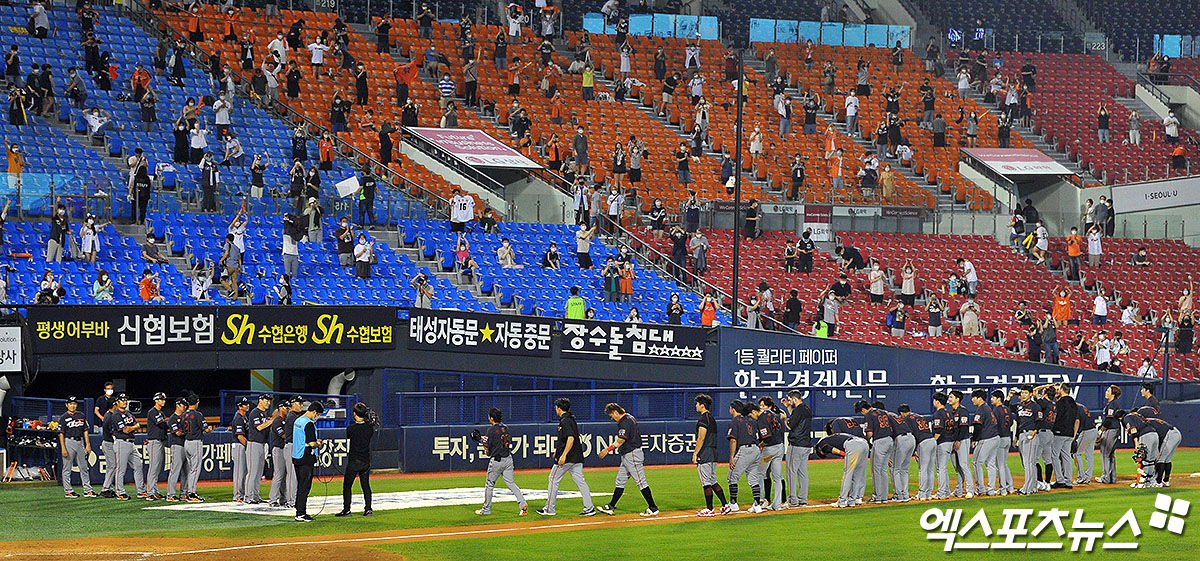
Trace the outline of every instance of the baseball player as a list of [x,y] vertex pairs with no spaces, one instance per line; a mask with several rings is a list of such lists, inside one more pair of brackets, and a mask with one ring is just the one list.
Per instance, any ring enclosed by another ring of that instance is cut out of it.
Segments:
[[[999,429],[995,414],[989,404],[987,390],[977,389],[972,391],[971,401],[977,407],[971,422],[974,429],[972,440],[974,451],[972,462],[975,485],[974,490],[975,494],[993,496],[997,494],[998,468],[996,454],[996,449],[999,444]],[[968,498],[971,492],[968,487]],[[985,466],[987,472],[985,477]]]
[[808,460],[812,450],[811,428],[812,412],[808,405],[803,401],[801,391],[793,390],[788,393],[783,402],[788,411],[786,422],[788,433],[787,440],[788,448],[786,462],[788,489],[788,507],[797,507],[807,504],[809,484],[808,473]]
[[1054,470],[1053,443],[1053,425],[1055,420],[1056,412],[1053,401],[1054,396],[1052,388],[1039,387],[1034,389],[1035,400],[1042,414],[1041,418],[1037,424],[1037,455],[1041,460],[1041,467],[1038,468],[1039,490],[1046,491],[1050,490],[1050,482],[1053,476]]
[[955,487],[955,496],[961,496],[965,493],[967,498],[973,498],[974,483],[969,453],[971,440],[970,439],[971,417],[967,409],[962,403],[963,393],[957,390],[952,390],[948,396],[947,405],[952,411],[956,418],[955,425],[956,434],[952,457],[957,476]]
[[493,492],[497,479],[503,478],[505,484],[517,499],[520,508],[518,516],[526,516],[528,512],[528,505],[521,490],[516,484],[513,477],[514,471],[512,453],[511,455],[512,439],[508,427],[502,423],[502,411],[494,407],[489,410],[488,416],[491,425],[485,435],[480,435],[477,429],[472,432],[472,439],[479,443],[485,448],[489,461],[486,478],[484,503],[481,509],[474,511],[478,515],[490,515]]
[[1101,431],[1099,439],[1100,456],[1102,467],[1102,475],[1095,480],[1102,484],[1116,484],[1115,453],[1116,445],[1121,432],[1121,423],[1114,417],[1118,407],[1117,402],[1122,392],[1118,386],[1110,385],[1106,390],[1105,396],[1107,401],[1101,413],[1102,417]]
[[936,474],[937,493],[934,499],[944,499],[949,497],[951,493],[948,466],[956,444],[956,437],[957,433],[956,420],[953,410],[947,407],[948,397],[945,393],[937,392],[931,397],[935,408],[931,423],[931,430],[936,440]]
[[910,501],[909,490],[909,476],[911,461],[916,445],[915,438],[906,422],[898,414],[887,411],[882,401],[875,401],[872,406],[888,414],[891,418],[891,422],[894,432],[894,441],[891,473],[893,489],[893,502],[906,502]]
[[1039,456],[1039,426],[1042,422],[1042,409],[1034,398],[1034,391],[1031,385],[1021,386],[1019,396],[1010,391],[1009,398],[1009,408],[1016,420],[1016,444],[1021,458],[1024,475],[1024,483],[1022,489],[1015,491],[1022,495],[1030,495],[1041,490],[1041,482],[1039,477],[1034,477],[1039,473],[1037,461]]
[[137,453],[133,435],[141,426],[128,410],[128,399],[125,394],[121,392],[116,398],[113,415],[108,416],[111,426],[110,430],[114,437],[114,449],[116,461],[111,467],[115,472],[115,483],[116,499],[121,500],[130,500],[129,496],[125,493],[124,480],[127,469],[133,469],[136,494],[140,499],[148,496],[145,485],[141,455]]
[[608,403],[605,408],[605,413],[618,424],[617,437],[616,442],[598,451],[598,457],[603,458],[614,450],[621,455],[621,462],[616,477],[615,487],[612,497],[608,503],[599,507],[600,512],[610,515],[615,514],[615,507],[623,492],[626,483],[631,477],[639,487],[648,507],[640,515],[644,517],[657,516],[659,512],[653,498],[652,493],[645,476],[641,434],[636,418],[629,414],[617,403]]
[[147,502],[165,498],[159,492],[158,484],[164,461],[164,447],[167,437],[169,426],[168,414],[162,410],[166,403],[166,394],[158,391],[153,397],[154,405],[147,413],[147,420],[145,448],[150,460],[146,476]]
[[575,417],[570,411],[571,403],[568,398],[559,398],[554,402],[556,413],[561,417],[557,430],[557,438],[555,450],[555,463],[550,470],[547,502],[543,508],[537,511],[538,515],[552,516],[556,514],[555,509],[559,482],[569,473],[582,495],[583,509],[580,516],[593,516],[596,512],[592,500],[591,494],[583,473],[583,455],[581,437]]
[[171,464],[168,479],[167,494],[165,500],[169,502],[175,502],[182,499],[186,500],[187,479],[182,470],[185,464],[184,439],[185,435],[183,417],[187,407],[187,398],[178,398],[175,402],[175,412],[168,419],[168,433],[167,442],[170,448],[170,456]]
[[871,442],[871,467],[873,487],[871,503],[881,503],[887,501],[889,492],[888,481],[891,461],[893,457],[894,439],[894,432],[891,421],[891,417],[883,410],[874,408],[865,400],[861,400],[855,404],[855,411],[864,416],[864,423],[867,440]]
[[1055,413],[1052,427],[1053,443],[1051,455],[1054,459],[1054,470],[1057,474],[1055,483],[1050,488],[1064,488],[1069,489],[1073,487],[1072,472],[1072,456],[1075,439],[1080,427],[1077,404],[1069,393],[1069,384],[1064,382],[1042,388],[1055,392],[1057,399],[1053,405]]
[[[292,439],[295,421],[303,414],[303,398],[297,394],[290,400],[290,409],[285,418],[284,426],[285,444],[284,448],[287,459],[293,458],[294,446]],[[284,502],[287,508],[294,508],[298,485],[296,472],[290,459],[287,463],[287,496]]]
[[1158,417],[1161,413],[1161,409],[1159,401],[1154,395],[1155,387],[1153,383],[1146,382],[1141,385],[1140,392],[1141,397],[1146,400],[1143,406],[1152,408],[1154,412],[1154,417]]
[[246,464],[248,469],[245,481],[245,496],[244,503],[249,504],[260,504],[264,502],[261,498],[261,484],[269,446],[270,428],[274,420],[274,413],[270,407],[270,395],[263,394],[258,397],[256,406],[248,411],[246,416],[247,426]]
[[1075,484],[1085,485],[1091,482],[1093,478],[1094,452],[1098,434],[1094,418],[1085,405],[1077,403],[1077,411],[1079,428],[1074,457],[1076,469],[1076,477]]
[[761,482],[758,478],[759,472],[757,468],[762,459],[757,428],[758,407],[752,403],[745,403],[735,399],[730,404],[730,411],[732,422],[727,434],[730,450],[728,478],[730,501],[728,505],[730,512],[738,512],[740,508],[737,503],[738,484],[743,473],[752,489],[753,505],[746,510],[752,513],[762,512],[759,506],[761,499]]
[[[902,404],[897,408],[901,421],[907,428],[913,439],[913,446],[916,453],[918,465],[918,489],[916,500],[920,501],[929,500],[933,497],[933,492],[935,487],[937,460],[937,443],[931,430],[929,421],[921,415],[912,413],[909,404]],[[906,482],[908,473],[904,474]]]
[[184,452],[187,467],[185,491],[187,502],[205,502],[197,493],[203,450],[202,435],[212,431],[203,414],[198,409],[199,397],[193,394],[188,397],[188,407],[182,416],[184,439]]
[[230,430],[234,437],[231,449],[233,465],[233,499],[235,503],[243,503],[245,498],[245,489],[248,470],[246,463],[246,456],[248,425],[247,414],[249,410],[249,400],[243,396],[237,402],[237,409],[233,417]]
[[[113,425],[112,420],[116,404],[114,399],[110,400],[106,398],[104,403],[108,404],[108,409],[104,411],[101,425],[102,447],[105,462],[104,467],[105,475],[100,496],[106,498],[115,498],[116,453],[113,434],[110,430]],[[109,388],[106,384],[106,394]]]
[[[719,485],[716,474],[717,454],[717,435],[718,427],[714,417],[711,412],[712,398],[706,394],[700,394],[695,397],[695,408],[699,416],[697,423],[696,445],[694,449],[692,462],[697,466],[697,471],[705,496],[706,508],[697,512],[697,516],[705,517],[732,512],[726,501],[722,487]],[[713,501],[714,493],[722,506],[719,512],[713,509]]]
[[[1145,460],[1141,463],[1144,476],[1130,486],[1140,488],[1162,487],[1161,470],[1168,469],[1170,459],[1178,445],[1181,436],[1177,428],[1159,419],[1147,418],[1136,412],[1127,413],[1123,410],[1118,410],[1115,416],[1136,440],[1139,447],[1145,450]],[[1165,467],[1163,459],[1168,459]]]
[[865,493],[867,456],[869,448],[867,441],[859,437],[843,433],[828,435],[819,440],[814,447],[814,453],[819,458],[825,458],[839,455],[844,457],[843,476],[838,501],[834,506],[838,508],[852,507],[861,502],[861,495]]
[[90,442],[88,438],[87,429],[88,424],[86,415],[78,409],[78,399],[74,396],[69,396],[66,402],[67,411],[58,419],[59,429],[59,441],[63,459],[61,472],[63,486],[66,498],[77,498],[81,496],[74,491],[71,482],[71,472],[74,467],[78,467],[81,483],[84,490],[84,497],[93,498],[97,496],[91,485],[88,461],[91,451]]
[[764,396],[759,399],[760,414],[757,419],[757,428],[759,432],[761,459],[758,468],[758,480],[764,483],[763,503],[769,498],[771,502],[765,509],[776,511],[783,509],[783,500],[784,482],[783,478],[784,438],[784,424],[782,412],[778,409],[772,397]]
[[992,410],[996,418],[999,435],[999,440],[995,451],[999,477],[997,491],[1001,496],[1006,496],[1015,490],[1011,469],[1008,464],[1008,457],[1012,442],[1013,435],[1012,431],[1013,419],[1012,414],[1005,401],[1003,390],[994,390],[991,394],[991,402]]
[[276,407],[269,430],[272,459],[273,472],[269,495],[269,506],[277,508],[286,506],[287,498],[290,492],[287,482],[290,463],[290,454],[287,448],[287,440],[288,436],[285,432],[285,417],[289,414],[291,405],[289,401],[282,401]]
[[826,434],[848,434],[865,439],[865,434],[861,425],[854,419],[847,417],[838,417],[826,422],[825,429]]

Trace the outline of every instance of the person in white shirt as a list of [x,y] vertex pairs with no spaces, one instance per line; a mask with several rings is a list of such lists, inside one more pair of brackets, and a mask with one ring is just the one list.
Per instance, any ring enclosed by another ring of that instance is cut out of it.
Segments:
[[371,260],[374,256],[374,240],[368,242],[366,234],[360,232],[358,238],[358,242],[354,249],[355,261],[355,275],[359,278],[366,279],[371,277]]
[[1094,353],[1094,363],[1097,370],[1107,371],[1111,362],[1112,343],[1107,337],[1107,333],[1103,331],[1098,332],[1093,341]]
[[100,246],[99,231],[106,227],[109,223],[97,224],[94,215],[89,214],[85,222],[80,228],[80,237],[81,251],[84,257],[84,260],[94,264],[96,260],[96,256]]
[[625,323],[641,323],[640,315],[637,307],[631,307],[625,319]]
[[1094,300],[1093,319],[1093,325],[1104,325],[1107,320],[1107,302],[1103,295],[1099,293]]
[[1098,225],[1094,225],[1087,235],[1088,255],[1088,265],[1091,267],[1100,267],[1103,250],[1102,252],[1102,226]]
[[625,201],[625,195],[618,189],[612,188],[607,200],[609,223],[609,234],[616,235],[620,219],[620,215]]
[[462,194],[461,189],[455,188],[452,192],[452,197],[450,203],[451,208],[450,225],[451,232],[465,232],[465,224],[475,218],[475,201],[472,197]]
[[273,56],[279,67],[281,67],[287,64],[287,56],[288,50],[286,41],[282,32],[278,32],[276,38],[267,45],[269,51]]
[[1157,378],[1158,374],[1153,365],[1150,357],[1144,357],[1137,371],[1137,376],[1145,378]]
[[231,222],[227,229],[227,234],[234,235],[233,244],[238,248],[241,253],[245,254],[245,233],[247,228],[248,220],[245,215],[243,210],[240,209]]
[[191,164],[200,164],[204,154],[208,147],[207,138],[208,130],[202,127],[201,123],[197,120],[189,134],[189,144],[190,150],[189,157]]
[[231,106],[225,94],[220,94],[217,99],[213,104],[214,120],[219,138],[223,139],[228,135],[231,122],[230,117]]
[[846,119],[846,134],[852,137],[857,129],[857,115],[860,103],[858,98],[852,91],[847,97],[845,101]]
[[705,83],[705,79],[699,74],[698,74],[688,82],[690,89],[693,105],[697,104],[703,96],[703,84]]
[[319,36],[315,41],[306,47],[311,53],[311,60],[310,64],[313,70],[313,76],[315,80],[320,81],[319,75],[323,64],[325,53],[329,51],[330,47],[324,43]]
[[1171,143],[1177,143],[1179,140],[1179,128],[1180,122],[1176,117],[1174,112],[1170,111],[1167,116],[1163,121],[1166,142]]
[[279,84],[277,75],[281,67],[272,61],[265,61],[261,68],[266,81],[266,92],[262,100],[265,105],[273,104],[278,98],[278,88]]
[[90,136],[103,136],[113,121],[112,115],[106,110],[94,107],[91,111],[84,113],[84,118],[87,122]]
[[289,213],[284,215],[284,225],[282,231],[282,258],[285,274],[290,278],[297,278],[299,258],[298,251],[298,245],[295,228],[296,217]]
[[967,284],[968,294],[972,296],[977,295],[978,291],[977,287],[978,283],[978,279],[977,272],[972,262],[964,258],[958,258],[957,263],[961,269]]
[[194,300],[201,301],[210,301],[211,297],[209,296],[208,291],[212,284],[212,280],[204,269],[199,269],[194,274],[191,285],[191,294]]
[[1133,305],[1129,305],[1124,307],[1122,311],[1121,322],[1124,325],[1135,325],[1139,323]]
[[234,133],[230,132],[226,140],[225,145],[224,160],[221,165],[228,167],[233,166],[242,166],[244,162],[244,149]]

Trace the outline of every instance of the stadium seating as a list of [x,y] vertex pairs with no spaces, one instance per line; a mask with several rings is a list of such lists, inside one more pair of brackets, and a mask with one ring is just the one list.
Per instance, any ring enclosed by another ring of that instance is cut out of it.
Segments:
[[[976,26],[976,18],[981,19],[985,28],[995,29],[995,49],[1005,51],[1020,50],[1024,51],[1049,50],[1074,53],[1082,52],[1082,41],[1070,29],[1050,3],[1037,0],[995,0],[987,2],[976,2],[968,0],[915,0],[916,5],[928,16],[933,24],[943,30],[953,28],[961,31],[968,41],[971,37],[971,32]],[[1039,36],[1044,36],[1040,43]]]
[[1106,34],[1117,50],[1129,60],[1134,60],[1135,50],[1141,45],[1136,60],[1145,60],[1154,54],[1153,35],[1173,34],[1192,35],[1200,34],[1200,14],[1191,0],[1160,0],[1152,2],[1129,3],[1118,0],[1078,0],[1091,22]]

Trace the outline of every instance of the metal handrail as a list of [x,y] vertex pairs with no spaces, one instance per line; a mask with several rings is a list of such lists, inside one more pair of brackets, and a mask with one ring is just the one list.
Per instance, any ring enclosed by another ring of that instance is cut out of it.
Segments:
[[[190,48],[190,52],[207,59],[210,54],[152,11],[140,0],[129,0],[124,14],[136,23],[139,19],[150,25],[141,25],[151,36],[160,35],[165,31],[170,38],[181,42]],[[344,150],[348,149],[378,170],[386,169],[403,182],[417,188],[427,200],[411,197],[416,201],[428,205],[436,216],[448,217],[450,208],[449,201],[432,191],[399,173],[392,171],[377,160],[356,147],[347,143],[334,135],[335,144]],[[277,106],[283,108],[289,117],[302,121],[308,129],[323,132],[331,132],[328,128],[316,123],[286,103],[276,99]],[[249,84],[248,77],[243,75],[240,67],[233,69],[234,74],[245,84]],[[236,93],[247,99],[251,99],[246,93],[235,88]],[[197,60],[193,56],[193,63],[200,65],[206,64],[204,59]],[[217,20],[216,18],[202,17],[201,19]]]

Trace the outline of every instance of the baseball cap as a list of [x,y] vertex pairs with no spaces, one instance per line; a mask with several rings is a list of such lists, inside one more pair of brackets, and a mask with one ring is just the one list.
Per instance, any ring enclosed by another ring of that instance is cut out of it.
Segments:
[[249,405],[249,401],[250,400],[245,397],[241,397],[237,402],[237,406],[248,405]]
[[116,396],[116,401],[128,401],[128,398],[129,399],[125,393],[121,393]]
[[175,404],[178,405],[182,405],[186,406],[188,403],[187,399],[180,397],[175,400]]
[[296,395],[289,401],[292,403],[302,403],[304,402],[304,398],[298,395]]
[[153,395],[153,400],[157,401],[158,400],[166,400],[167,398],[166,394],[163,392],[158,392]]
[[79,401],[76,396],[72,395],[67,397],[66,402],[69,403],[73,403],[71,402],[78,403],[78,400]]
[[289,408],[290,406],[290,402],[288,401],[280,401],[276,406],[276,408]]
[[261,394],[258,396],[258,400],[262,401],[263,400],[270,401],[272,397],[268,394],[263,393],[265,394]]

